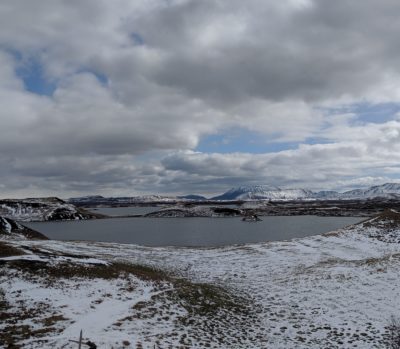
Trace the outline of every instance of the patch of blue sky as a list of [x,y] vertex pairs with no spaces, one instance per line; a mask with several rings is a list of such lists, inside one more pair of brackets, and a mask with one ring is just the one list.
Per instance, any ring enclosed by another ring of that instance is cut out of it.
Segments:
[[353,109],[353,113],[357,114],[357,121],[364,123],[383,123],[395,119],[400,111],[400,103],[387,103],[373,104],[361,103],[355,105]]
[[136,32],[132,32],[130,35],[130,37],[134,45],[140,46],[145,44],[145,42],[143,38],[140,34]]
[[242,129],[230,129],[214,134],[205,136],[200,141],[195,150],[196,151],[207,153],[232,153],[237,152],[258,154],[278,152],[285,150],[296,149],[300,143],[296,142],[277,142],[260,133]]
[[327,144],[331,143],[331,141],[325,138],[321,137],[309,137],[303,142],[302,143],[311,145],[322,144]]
[[13,56],[14,59],[19,62],[20,61],[21,61],[23,57],[21,53],[17,50],[11,48],[5,45],[0,45],[0,50],[1,50],[7,53],[12,56]]
[[358,103],[339,107],[340,108],[333,108],[325,109],[324,112],[327,115],[334,115],[347,113],[351,113],[355,116],[350,124],[356,125],[370,123],[384,123],[397,118],[397,115],[400,111],[400,103],[395,103],[391,102],[385,103],[379,103],[375,104],[364,102],[360,102],[362,103]]
[[108,84],[108,80],[107,76],[101,73],[93,73],[101,84],[103,85],[107,85]]
[[29,59],[23,59],[22,56],[17,53],[13,55],[17,60],[19,64],[16,70],[16,75],[23,80],[24,84],[26,90],[39,95],[43,95],[52,96],[57,86],[55,81],[51,81],[47,78],[45,76],[43,68],[41,64],[38,60],[33,58]]
[[[57,86],[57,81],[46,77],[42,64],[36,57],[24,57],[19,51],[3,48],[7,52],[11,55],[17,63],[15,71],[16,75],[24,82],[25,89],[30,92],[40,95],[52,96]],[[95,71],[91,69],[82,68],[75,72],[80,73],[87,72],[94,75],[101,84],[106,86],[108,83],[108,79],[106,75],[100,72]]]
[[[398,172],[394,173],[384,173],[385,177],[396,180],[399,180],[399,177],[400,169],[398,169]],[[378,175],[380,174],[382,173],[378,173]]]

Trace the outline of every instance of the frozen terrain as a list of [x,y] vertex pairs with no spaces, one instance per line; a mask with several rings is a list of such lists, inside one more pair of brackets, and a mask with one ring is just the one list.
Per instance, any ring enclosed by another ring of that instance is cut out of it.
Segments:
[[34,198],[30,199],[12,199],[0,200],[0,216],[18,221],[39,221],[62,220],[76,220],[94,218],[99,215],[91,213],[67,203],[60,199],[56,198]]
[[386,184],[374,186],[364,189],[357,189],[348,191],[341,193],[334,191],[322,191],[316,192],[306,189],[284,189],[276,187],[259,185],[253,186],[246,186],[234,188],[212,199],[217,200],[273,200],[271,201],[280,200],[362,200],[374,198],[399,198],[400,194],[400,183],[384,183]]
[[181,203],[189,203],[193,202],[202,203],[224,201],[249,201],[260,200],[283,201],[338,200],[364,200],[376,198],[397,199],[400,197],[400,183],[384,183],[386,184],[373,186],[365,189],[358,189],[347,191],[342,193],[335,191],[326,190],[317,192],[302,188],[281,188],[273,186],[263,185],[243,186],[232,188],[224,193],[208,199],[203,196],[198,195],[170,196],[152,195],[128,197],[116,197],[90,196],[70,198],[68,202],[81,207],[112,206],[126,206],[152,204],[153,205],[167,205]]
[[44,235],[21,224],[9,218],[1,217],[0,215],[0,236],[4,238],[22,238],[44,239],[48,239]]
[[392,210],[378,217],[357,225],[323,235],[283,242],[276,242],[218,248],[189,249],[185,248],[148,248],[130,245],[104,243],[41,241],[8,238],[1,243],[0,300],[1,304],[0,341],[23,348],[77,348],[76,344],[69,341],[77,338],[82,328],[85,341],[92,341],[100,348],[336,348],[384,348],[391,316],[400,314],[400,244],[400,215]]
[[313,198],[314,193],[312,191],[304,189],[282,189],[277,187],[256,185],[258,186],[245,186],[241,187],[233,188],[221,195],[217,196],[212,199],[217,200],[242,200],[246,201],[251,200],[293,200],[306,199]]

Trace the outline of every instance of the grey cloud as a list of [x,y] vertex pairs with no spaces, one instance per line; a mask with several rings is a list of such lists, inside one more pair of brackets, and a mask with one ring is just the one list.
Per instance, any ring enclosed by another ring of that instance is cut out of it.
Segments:
[[[144,79],[144,86],[149,82],[175,88],[193,97],[205,99],[214,104],[235,103],[250,97],[276,101],[291,99],[319,101],[346,95],[359,97],[384,82],[385,73],[398,75],[397,42],[399,7],[395,1],[368,1],[350,4],[346,1],[310,1],[310,6],[299,6],[292,2],[284,2],[251,0],[244,4],[239,1],[222,2],[209,0],[199,2],[192,0],[150,7],[147,11],[140,10],[139,2],[121,2],[116,5],[101,1],[75,3],[47,2],[42,4],[45,10],[36,4],[29,14],[30,20],[23,20],[28,11],[25,2],[17,1],[10,5],[3,5],[2,42],[27,54],[34,52],[43,62],[50,75],[61,76],[83,66],[101,70],[119,85],[123,95],[132,79]],[[145,45],[136,47],[130,39],[132,32],[139,33],[143,38]]]
[[[230,154],[209,154],[190,152],[181,152],[167,157],[162,162],[166,169],[180,172],[179,176],[185,175],[196,177],[200,175],[211,177],[214,183],[226,181],[238,185],[242,183],[272,183],[276,185],[286,187],[296,185],[311,188],[321,189],[325,187],[340,189],[352,185],[362,185],[373,184],[374,180],[379,182],[393,180],[392,173],[398,173],[398,166],[400,162],[399,143],[391,142],[391,148],[387,146],[389,139],[393,139],[394,132],[390,133],[384,133],[390,127],[393,131],[394,122],[389,122],[378,128],[370,125],[365,128],[375,129],[374,136],[365,130],[365,137],[358,136],[356,140],[337,143],[310,145],[301,145],[298,149],[266,154],[246,154],[242,153]],[[214,186],[209,181],[210,187]]]
[[[16,0],[0,4],[0,156],[3,165],[0,170],[0,188],[29,188],[33,192],[45,191],[49,188],[63,192],[129,190],[175,190],[192,187],[205,190],[241,182],[269,182],[286,185],[290,183],[350,183],[355,175],[365,178],[385,178],[386,173],[394,173],[400,149],[400,128],[397,120],[381,125],[351,125],[348,117],[333,116],[323,112],[323,107],[340,108],[346,103],[400,101],[398,43],[400,6],[393,0],[350,2],[342,0],[238,1],[191,0],[169,1],[42,1],[38,3]],[[320,137],[331,144],[305,145],[293,151],[257,155],[245,154],[200,154],[192,152],[202,137],[228,128],[243,128],[260,133],[272,141],[302,142],[311,137]],[[53,96],[41,96],[27,91],[15,70],[33,60],[42,66],[45,79],[56,86]],[[107,77],[107,83],[100,83],[95,74]],[[143,42],[132,40],[133,34],[141,37]]]
[[[300,99],[312,101],[319,101],[348,94],[358,97],[381,83],[385,72],[398,75],[398,62],[394,59],[399,24],[395,19],[400,10],[396,1],[386,1],[380,2],[371,1],[350,4],[346,1],[311,1],[310,6],[300,7],[284,12],[278,2],[254,1],[246,2],[247,10],[242,3],[237,1],[223,3],[212,1],[197,2],[189,1],[174,7],[157,11],[150,16],[139,19],[137,26],[150,46],[156,47],[166,53],[165,63],[154,71],[154,77],[159,82],[168,86],[177,86],[192,95],[210,99],[214,101],[234,101],[254,97],[277,101],[288,99]],[[203,37],[208,31],[211,37],[208,41]],[[219,21],[227,25],[221,28],[217,25]],[[243,27],[239,34],[234,30]],[[159,27],[163,28],[159,35]]]

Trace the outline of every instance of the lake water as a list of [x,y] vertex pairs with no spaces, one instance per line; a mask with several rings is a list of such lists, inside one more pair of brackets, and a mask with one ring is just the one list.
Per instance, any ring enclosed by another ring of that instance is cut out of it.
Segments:
[[361,221],[361,218],[347,217],[288,216],[270,216],[262,217],[262,222],[242,222],[240,217],[228,218],[116,218],[81,221],[43,222],[33,222],[26,225],[44,234],[51,239],[64,240],[82,240],[138,244],[146,246],[219,246],[250,243],[291,239],[324,233]]
[[105,207],[91,208],[87,208],[87,210],[96,213],[98,213],[110,216],[116,216],[139,215],[143,215],[160,210],[163,207],[151,206],[131,206],[127,207]]

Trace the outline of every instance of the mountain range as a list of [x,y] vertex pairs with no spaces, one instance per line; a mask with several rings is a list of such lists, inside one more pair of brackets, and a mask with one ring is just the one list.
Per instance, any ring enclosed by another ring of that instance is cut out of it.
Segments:
[[276,200],[294,200],[298,199],[311,198],[314,194],[312,191],[304,189],[282,189],[277,187],[257,185],[258,186],[244,186],[233,188],[225,193],[221,195],[211,198],[214,200],[261,200],[265,199]]
[[72,198],[68,200],[69,203],[89,207],[92,205],[124,205],[157,203],[161,204],[166,203],[171,203],[183,201],[200,201],[213,200],[230,201],[275,200],[359,200],[377,198],[396,199],[400,199],[400,183],[385,183],[387,184],[373,186],[366,189],[357,189],[344,192],[330,191],[319,191],[317,192],[302,188],[288,189],[283,189],[278,187],[265,185],[243,186],[233,188],[220,195],[209,198],[200,195],[170,196],[152,195],[129,197],[113,197],[91,196]]
[[340,200],[363,199],[367,199],[380,197],[385,198],[400,198],[400,183],[386,183],[386,184],[374,186],[366,189],[357,189],[341,193],[336,191],[323,191],[315,192],[305,189],[283,189],[276,187],[258,185],[254,186],[248,186],[233,188],[221,195],[211,198],[214,200],[296,200],[312,199],[317,200]]

